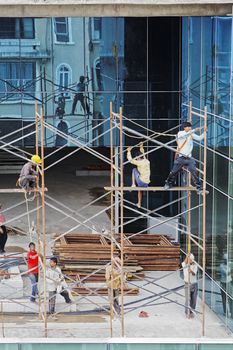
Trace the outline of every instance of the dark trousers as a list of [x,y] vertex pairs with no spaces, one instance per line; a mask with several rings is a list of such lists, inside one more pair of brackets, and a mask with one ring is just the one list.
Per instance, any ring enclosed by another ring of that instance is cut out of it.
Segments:
[[6,228],[3,224],[1,227],[1,228],[3,232],[4,233],[0,233],[0,251],[4,251],[5,245],[8,237]]
[[182,170],[182,167],[186,167],[187,169],[191,174],[193,184],[198,188],[202,187],[201,186],[201,181],[200,181],[196,167],[196,163],[194,159],[193,158],[185,157],[180,157],[178,156],[174,162],[173,167],[166,181],[169,185],[173,186],[176,179],[177,174]]
[[192,310],[195,310],[196,306],[198,291],[198,284],[196,283],[191,284],[185,283],[185,313],[189,315],[190,314],[192,313]]
[[82,94],[78,93],[79,94],[75,94],[72,106],[72,110],[71,114],[74,114],[75,113],[75,109],[78,101],[80,101],[80,102],[85,114],[89,114],[90,112],[86,97]]
[[108,293],[109,299],[110,301],[113,297],[113,307],[117,314],[120,314],[121,308],[119,304],[119,289],[115,289],[111,290],[111,288],[108,288]]
[[31,281],[32,286],[32,290],[30,298],[31,301],[35,301],[36,300],[36,296],[38,293],[38,286],[37,288],[38,282],[38,273],[29,273],[29,275],[28,275]]
[[[227,288],[227,284],[223,282],[221,282],[221,287],[224,289],[220,289],[221,293],[222,301],[223,305],[223,309],[224,315],[226,315],[228,310],[228,314],[229,312],[230,314],[233,319],[233,300],[229,297],[227,297],[226,292]],[[227,302],[228,300],[228,304]],[[229,309],[228,307],[229,305]]]
[[19,183],[20,187],[26,190],[34,189],[36,186],[36,181],[35,176],[31,175],[28,175],[24,177],[19,179]]
[[[55,291],[49,291],[49,312],[50,314],[54,314],[55,312],[56,296],[57,292]],[[71,301],[70,296],[69,298],[69,294],[67,290],[63,290],[60,294],[61,295],[64,297],[66,303],[70,303]]]

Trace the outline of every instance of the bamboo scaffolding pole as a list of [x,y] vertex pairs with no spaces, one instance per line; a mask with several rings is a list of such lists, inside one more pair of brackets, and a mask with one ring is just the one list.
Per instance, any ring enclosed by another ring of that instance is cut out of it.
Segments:
[[42,224],[41,229],[42,229],[43,251],[43,278],[44,300],[44,311],[43,309],[44,317],[44,333],[46,338],[48,335],[47,314],[47,293],[46,272],[46,233],[45,212],[45,181],[44,160],[44,122],[43,111],[41,107],[40,122],[40,127],[41,159],[42,163],[41,164],[41,203],[42,207],[41,214]]
[[205,105],[204,112],[204,152],[203,156],[204,160],[204,167],[203,172],[204,170],[203,181],[203,196],[202,217],[202,236],[203,240],[202,261],[203,272],[202,287],[202,335],[204,338],[205,334],[205,292],[206,264],[206,182],[207,160],[207,112],[207,108]]
[[[36,196],[37,216],[37,231],[38,251],[38,256],[41,256],[41,236],[40,217],[40,210],[41,212],[40,205],[40,195],[38,192]],[[39,122],[40,122],[38,114],[38,104],[36,101],[35,112],[35,117],[36,137],[36,155],[39,155]],[[38,291],[38,298],[39,314],[39,318],[42,319],[41,294],[41,282],[40,284],[41,278],[41,272],[39,267],[38,272],[38,285],[37,283]],[[39,177],[37,177],[36,186],[37,190],[39,189],[39,185],[40,185],[39,181]],[[43,145],[40,146],[43,147]]]
[[[114,184],[114,172],[113,163],[114,159],[113,150],[113,124],[112,117],[113,119],[112,110],[112,102],[110,102],[110,159],[111,163],[110,174],[111,180],[110,178],[111,186],[112,188]],[[113,193],[111,190],[111,214],[110,212],[111,218],[111,224],[110,228],[111,232],[111,269],[113,272],[114,264],[114,244],[113,246],[114,238],[114,224],[113,226],[114,218],[114,213],[113,209],[114,201]],[[114,303],[113,296],[114,298],[113,289],[113,274],[111,274],[111,287],[110,308],[110,334],[112,338],[113,336],[113,322],[114,312],[113,307]]]
[[124,169],[123,160],[124,162],[123,155],[123,124],[122,111],[122,107],[120,107],[120,193],[121,197],[120,218],[120,230],[121,252],[121,335],[123,338],[125,333],[124,320]]

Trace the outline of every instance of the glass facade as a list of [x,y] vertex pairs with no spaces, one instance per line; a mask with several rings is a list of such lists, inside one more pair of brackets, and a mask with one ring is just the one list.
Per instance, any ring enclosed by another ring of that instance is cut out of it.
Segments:
[[[231,17],[204,17],[122,18],[77,18],[55,17],[57,18],[0,19],[0,121],[1,137],[34,121],[35,100],[43,108],[46,121],[71,136],[76,137],[94,147],[109,146],[108,124],[104,120],[109,117],[109,104],[111,101],[116,112],[121,105],[125,115],[134,122],[135,129],[146,134],[144,127],[158,131],[164,131],[174,127],[187,118],[187,105],[191,99],[194,107],[198,109],[208,108],[208,163],[207,177],[209,194],[207,198],[207,303],[233,331],[233,231],[233,129],[232,98],[233,30]],[[172,164],[172,153],[162,149],[159,154],[150,154],[152,178],[152,185],[162,186]],[[176,195],[165,193],[151,193],[145,205],[152,210],[172,200]],[[74,145],[68,141],[46,132],[46,148]],[[25,138],[13,145],[24,147],[33,147],[35,140],[24,131]],[[192,219],[194,232],[201,234],[201,225],[194,212]],[[161,214],[168,216],[177,213],[177,208],[173,206],[162,210]],[[125,145],[135,144],[130,136],[125,135]],[[159,346],[153,344],[153,349],[169,349],[169,345]],[[126,172],[126,184],[130,183],[130,172]],[[131,348],[127,345],[118,345],[119,349]],[[129,230],[133,233],[135,228],[130,226]],[[8,136],[3,142],[12,140]],[[196,126],[198,121],[194,119],[193,122]],[[21,347],[29,349],[25,344]],[[142,228],[147,224],[142,222]],[[141,226],[137,223],[137,230]],[[110,345],[114,349],[118,346]]]
[[[193,106],[203,110],[206,105],[208,109],[208,151],[207,178],[209,194],[207,198],[207,254],[206,258],[207,266],[207,303],[224,321],[233,331],[233,305],[232,301],[233,295],[232,269],[233,265],[233,245],[232,236],[233,198],[232,194],[233,190],[232,125],[233,121],[232,106],[232,62],[233,58],[232,33],[232,17],[188,17],[182,19],[182,55],[183,59],[182,70],[182,100],[184,104],[182,108],[182,117],[187,119],[187,103],[192,99]],[[200,233],[201,223],[197,224],[197,216],[193,213],[193,228],[194,232],[199,229]],[[198,122],[195,118],[194,124]]]

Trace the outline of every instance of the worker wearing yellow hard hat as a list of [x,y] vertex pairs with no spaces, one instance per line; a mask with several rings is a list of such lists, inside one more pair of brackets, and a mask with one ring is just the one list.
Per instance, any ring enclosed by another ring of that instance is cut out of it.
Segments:
[[42,162],[40,156],[35,154],[31,158],[31,160],[26,163],[21,170],[21,172],[18,180],[17,183],[19,186],[27,191],[29,191],[33,190],[36,186],[37,179],[39,175],[38,170],[37,172],[36,166],[40,165]]
[[31,160],[33,163],[40,164],[42,163],[42,161],[39,155],[33,155],[31,158]]

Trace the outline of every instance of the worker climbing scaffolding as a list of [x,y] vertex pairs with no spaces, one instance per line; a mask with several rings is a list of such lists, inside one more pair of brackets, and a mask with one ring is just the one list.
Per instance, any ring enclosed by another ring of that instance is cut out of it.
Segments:
[[39,170],[38,172],[37,168],[42,162],[42,161],[39,155],[33,155],[31,158],[31,160],[25,164],[21,170],[21,172],[19,178],[17,182],[17,185],[24,189],[26,191],[30,191],[36,188],[36,182],[39,175]]

